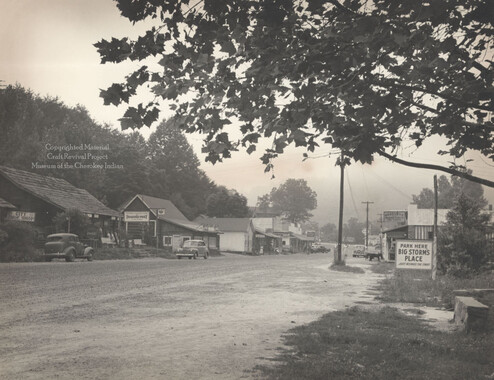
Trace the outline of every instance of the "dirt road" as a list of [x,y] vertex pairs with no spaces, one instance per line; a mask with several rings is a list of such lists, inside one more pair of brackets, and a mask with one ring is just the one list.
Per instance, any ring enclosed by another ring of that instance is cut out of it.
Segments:
[[[62,262],[15,264],[0,264],[0,379],[229,379],[254,378],[254,365],[267,363],[266,358],[275,357],[281,334],[292,327],[315,320],[324,313],[349,306],[358,301],[371,301],[374,297],[366,291],[376,283],[377,276],[367,271],[365,275],[340,273],[328,270],[332,254],[297,255],[252,257],[232,255],[204,260],[178,260],[146,259],[126,261]],[[350,259],[349,264],[368,266],[362,259]]]

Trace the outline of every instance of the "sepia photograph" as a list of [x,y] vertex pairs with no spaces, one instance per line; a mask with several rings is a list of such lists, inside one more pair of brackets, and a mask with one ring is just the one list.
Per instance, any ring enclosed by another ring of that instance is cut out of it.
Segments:
[[494,379],[494,1],[479,0],[0,0],[0,378],[5,380],[72,379],[213,380]]

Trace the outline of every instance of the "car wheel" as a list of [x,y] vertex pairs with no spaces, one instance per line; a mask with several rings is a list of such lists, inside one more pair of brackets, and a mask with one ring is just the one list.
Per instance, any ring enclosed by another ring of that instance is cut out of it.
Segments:
[[189,260],[192,259],[191,255],[190,257],[189,255]]
[[68,262],[73,262],[75,259],[74,251],[70,250],[66,255],[65,259],[67,263]]
[[181,256],[176,257],[180,260],[181,258]]
[[52,259],[50,257],[46,257],[43,259],[47,262],[51,262]]
[[93,253],[91,253],[93,252],[89,253],[87,257],[87,261],[93,261]]

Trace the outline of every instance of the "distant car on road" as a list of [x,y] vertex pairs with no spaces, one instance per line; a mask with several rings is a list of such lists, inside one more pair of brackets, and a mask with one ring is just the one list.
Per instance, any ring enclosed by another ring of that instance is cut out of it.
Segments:
[[44,250],[43,254],[45,261],[50,261],[54,258],[64,258],[68,262],[73,262],[77,258],[82,258],[92,262],[94,253],[93,248],[86,245],[79,241],[79,237],[77,235],[68,233],[59,233],[55,234],[47,235],[47,240],[44,246]]
[[206,245],[204,241],[200,240],[188,240],[183,243],[181,250],[176,253],[177,258],[180,259],[183,257],[187,257],[190,259],[196,259],[200,256],[204,257],[206,260],[209,256],[209,250]]
[[352,257],[365,257],[365,246],[363,245],[355,245],[354,244],[353,249]]
[[330,246],[329,248],[329,243],[317,242],[315,242],[311,244],[311,252],[330,252],[331,250]]

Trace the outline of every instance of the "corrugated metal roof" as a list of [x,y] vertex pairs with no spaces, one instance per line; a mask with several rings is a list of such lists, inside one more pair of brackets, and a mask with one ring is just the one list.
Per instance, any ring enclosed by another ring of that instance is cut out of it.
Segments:
[[6,208],[15,209],[16,207],[8,202],[2,198],[0,198],[0,208]]
[[215,218],[199,217],[195,219],[196,223],[206,226],[215,227],[224,232],[246,232],[248,229],[251,222],[251,218]]
[[11,168],[0,165],[0,173],[9,180],[16,186],[41,199],[64,210],[75,209],[85,213],[119,217],[120,213],[109,208],[84,189],[77,188],[65,180],[57,178],[45,176],[30,172]]

